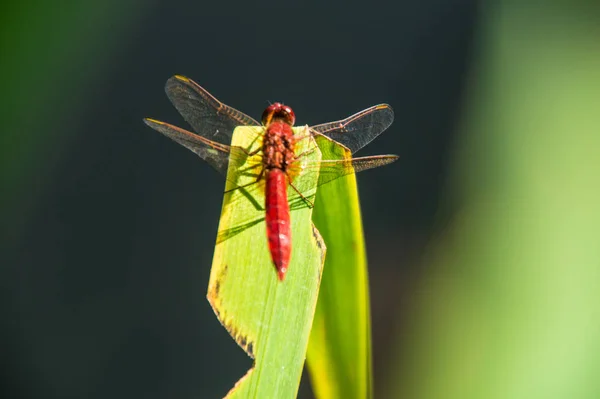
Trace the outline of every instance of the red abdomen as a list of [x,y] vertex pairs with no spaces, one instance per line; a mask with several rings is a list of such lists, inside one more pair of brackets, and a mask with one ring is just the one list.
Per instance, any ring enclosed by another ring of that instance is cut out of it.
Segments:
[[291,229],[289,203],[287,197],[287,176],[280,168],[267,169],[266,176],[266,199],[265,204],[266,214],[265,218],[269,248],[273,262],[277,270],[279,279],[283,280],[288,267],[291,255]]

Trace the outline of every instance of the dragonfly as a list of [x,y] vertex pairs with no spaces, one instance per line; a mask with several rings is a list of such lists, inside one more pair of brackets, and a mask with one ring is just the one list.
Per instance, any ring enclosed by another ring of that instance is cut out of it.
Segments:
[[[176,75],[167,80],[165,88],[168,97],[178,111],[192,128],[194,132],[151,118],[143,119],[148,126],[194,152],[227,178],[227,173],[231,158],[243,156],[247,157],[260,156],[261,160],[256,166],[260,169],[255,183],[265,182],[265,224],[270,255],[280,281],[284,280],[291,258],[292,246],[290,212],[287,191],[289,185],[309,206],[313,204],[294,186],[294,179],[298,174],[299,159],[306,154],[296,154],[296,144],[307,137],[299,137],[292,131],[295,121],[295,115],[291,107],[280,103],[271,104],[264,110],[260,123],[249,116],[221,102],[192,80],[182,75]],[[346,147],[353,153],[361,149],[390,126],[394,116],[392,108],[386,104],[379,104],[366,109],[342,120],[316,125],[308,128],[309,136],[324,136]],[[338,160],[324,160],[302,165],[303,169],[318,169],[320,176],[319,185],[349,174],[385,165],[398,160],[397,155],[379,155]],[[234,129],[241,126],[262,126],[262,143],[257,151],[233,151],[231,144]]]

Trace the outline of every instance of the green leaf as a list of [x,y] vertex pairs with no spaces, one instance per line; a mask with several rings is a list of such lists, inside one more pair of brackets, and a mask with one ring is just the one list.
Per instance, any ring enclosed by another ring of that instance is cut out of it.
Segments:
[[[318,398],[367,398],[372,396],[371,343],[367,264],[355,174],[351,174],[318,187],[313,219],[327,246],[327,254],[319,299],[309,343],[307,360],[313,388]],[[325,159],[351,159],[351,153],[340,145],[324,137],[317,137],[317,143]]]
[[[229,398],[294,398],[297,393],[306,354],[306,350],[317,299],[325,250],[320,236],[311,223],[312,209],[290,187],[288,194],[291,209],[292,229],[292,259],[284,282],[279,281],[268,250],[266,235],[264,200],[264,179],[256,183],[261,164],[260,155],[248,157],[240,148],[251,154],[260,144],[261,127],[237,127],[233,135],[232,154],[228,171],[228,179],[211,273],[207,297],[220,321],[236,341],[255,361],[253,366],[228,394]],[[310,170],[296,178],[293,183],[310,200],[314,200],[319,170]],[[297,152],[310,152],[301,158],[301,163],[319,161],[321,156],[312,137],[298,142]],[[296,136],[308,136],[304,128],[294,128]]]

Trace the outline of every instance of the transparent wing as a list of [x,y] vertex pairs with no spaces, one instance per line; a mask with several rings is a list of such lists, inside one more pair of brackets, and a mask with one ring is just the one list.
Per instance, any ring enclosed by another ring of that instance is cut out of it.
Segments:
[[[239,159],[241,165],[246,154],[242,151],[233,151],[229,145],[235,128],[239,126],[261,126],[259,122],[239,111],[222,103],[189,78],[176,74],[167,81],[165,90],[172,103],[197,134],[161,121],[147,118],[143,120],[147,125],[194,152],[226,177],[230,158]],[[312,126],[312,130],[344,145],[354,153],[372,140],[387,128],[393,122],[393,111],[389,105],[382,104],[366,109],[343,120]],[[395,155],[372,156],[347,160],[324,160],[318,166],[320,173],[319,185],[348,174],[388,164],[398,159]],[[258,162],[251,169],[255,169],[262,164]]]
[[223,175],[227,177],[227,171],[231,148],[230,146],[212,141],[183,129],[164,122],[148,118],[144,118],[144,122],[150,127],[169,138],[189,149],[198,155],[212,166]]
[[220,102],[203,88],[189,78],[180,75],[176,75],[167,80],[165,88],[168,97],[178,111],[198,135],[210,140],[226,145],[230,144],[234,129],[238,126],[262,126],[259,122],[239,111]]
[[380,155],[378,156],[372,156],[355,158],[343,160],[324,160],[314,164],[309,164],[309,167],[319,167],[319,179],[318,184],[319,186],[346,175],[390,164],[398,159],[398,155]]
[[340,143],[347,147],[353,154],[359,150],[388,128],[394,120],[394,114],[392,108],[386,104],[381,104],[369,108],[355,114],[343,120],[312,126],[311,129],[330,138],[335,141]]

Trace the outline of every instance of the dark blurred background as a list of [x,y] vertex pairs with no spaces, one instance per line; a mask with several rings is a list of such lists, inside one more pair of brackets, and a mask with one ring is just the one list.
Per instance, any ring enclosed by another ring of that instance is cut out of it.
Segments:
[[[370,270],[374,345],[375,390],[380,397],[465,398],[600,397],[600,387],[590,382],[600,367],[598,288],[600,261],[598,238],[598,128],[599,84],[598,9],[593,2],[550,2],[546,5],[472,0],[285,2],[106,1],[102,2],[4,2],[0,12],[2,101],[1,162],[1,333],[2,398],[214,398],[223,396],[252,364],[217,321],[205,297],[222,200],[223,178],[193,154],[146,127],[141,119],[148,116],[186,126],[164,94],[163,85],[172,74],[188,75],[224,102],[258,119],[267,103],[281,100],[295,109],[299,124],[314,124],[339,119],[377,103],[388,102],[395,109],[395,124],[359,154],[398,153],[400,162],[358,176]],[[311,398],[308,378],[302,378],[300,397]],[[530,375],[540,363],[551,366]],[[549,303],[548,298],[574,299]]]

